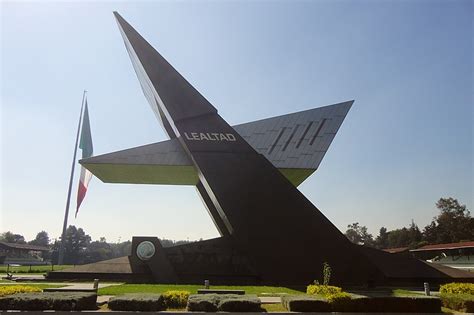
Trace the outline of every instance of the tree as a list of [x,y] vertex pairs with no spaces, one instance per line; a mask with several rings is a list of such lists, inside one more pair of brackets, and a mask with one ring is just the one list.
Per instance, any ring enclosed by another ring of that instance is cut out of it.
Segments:
[[388,247],[390,248],[405,247],[410,243],[410,238],[408,228],[404,227],[400,229],[396,229],[388,232]]
[[381,227],[379,231],[379,235],[376,237],[375,242],[376,247],[380,249],[388,248],[388,233],[386,228],[385,227]]
[[173,240],[163,238],[158,240],[160,241],[160,242],[163,247],[170,247],[185,244],[191,243],[191,241],[187,240],[177,240],[179,241]]
[[406,227],[389,231],[383,227],[380,230],[380,232],[375,241],[378,248],[388,248],[407,247],[414,248],[418,246],[422,239],[422,234],[418,227],[413,220],[412,221],[408,228]]
[[45,246],[45,247],[49,246],[50,241],[48,233],[46,231],[42,231],[38,233],[37,232],[36,238],[33,240],[29,242],[29,244],[34,245],[41,246]]
[[367,228],[366,226],[360,226],[358,222],[353,223],[347,226],[348,228],[346,232],[345,233],[346,236],[352,243],[361,245],[361,244],[369,246],[373,246],[374,244],[373,238],[371,234],[368,233]]
[[434,217],[431,223],[424,228],[423,235],[424,240],[433,243],[448,243],[474,239],[474,218],[472,218],[469,211],[465,205],[461,205],[458,200],[451,197],[446,198],[440,198],[436,204],[436,207],[440,210],[440,214],[436,217]]
[[91,241],[91,237],[85,233],[83,229],[79,227],[79,229],[72,225],[71,225],[66,229],[65,249],[64,264],[83,264],[85,256],[84,255],[86,249],[89,245]]
[[112,256],[113,258],[118,257],[127,256],[131,254],[131,241],[124,241],[126,242],[121,242],[113,244],[114,243],[110,244],[111,246],[112,252]]
[[19,234],[15,234],[9,231],[0,234],[0,240],[1,242],[14,243],[25,244],[26,242],[24,236],[23,236]]
[[408,236],[409,242],[408,246],[412,248],[415,248],[422,240],[422,234],[420,230],[413,220],[412,221],[408,229]]
[[109,244],[105,242],[105,238],[101,238],[99,241],[95,241],[90,243],[87,248],[85,252],[84,264],[85,263],[91,263],[109,259],[113,258],[113,251],[110,244]]

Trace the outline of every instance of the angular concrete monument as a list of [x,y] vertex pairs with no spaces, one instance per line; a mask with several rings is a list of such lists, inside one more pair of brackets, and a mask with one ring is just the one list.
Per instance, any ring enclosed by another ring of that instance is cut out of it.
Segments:
[[163,249],[156,238],[134,237],[131,256],[78,267],[74,269],[51,273],[50,278],[110,278],[167,283],[202,283],[206,278],[213,283],[303,285],[320,278],[324,261],[330,264],[334,283],[357,284],[386,283],[390,281],[443,281],[451,276],[420,261],[406,257],[396,260],[389,254],[352,244],[296,187],[316,170],[351,106],[351,101],[234,126],[230,126],[210,103],[193,87],[135,30],[119,14],[115,13],[119,28],[146,98],[169,136],[170,140],[85,159],[79,162],[105,183],[116,183],[194,185],[222,237]]

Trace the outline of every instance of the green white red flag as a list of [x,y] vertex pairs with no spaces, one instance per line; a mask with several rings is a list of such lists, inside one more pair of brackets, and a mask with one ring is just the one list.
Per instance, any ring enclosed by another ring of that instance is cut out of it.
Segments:
[[[84,115],[82,123],[81,134],[80,140],[79,147],[82,151],[82,159],[87,158],[93,156],[93,147],[90,127],[89,116],[88,112],[87,99],[85,101],[85,106]],[[92,177],[92,173],[82,166],[81,167],[81,174],[78,189],[77,200],[77,204],[75,216],[77,217],[77,214],[80,206],[85,197],[87,191],[88,185]]]

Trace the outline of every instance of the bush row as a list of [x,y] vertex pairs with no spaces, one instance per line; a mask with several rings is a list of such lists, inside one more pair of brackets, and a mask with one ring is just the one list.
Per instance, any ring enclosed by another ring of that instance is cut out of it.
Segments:
[[324,298],[320,296],[312,295],[282,295],[281,298],[281,302],[284,308],[292,312],[330,312],[332,309],[330,303]]
[[96,310],[96,303],[97,295],[94,293],[59,292],[44,292],[42,293],[19,293],[2,297],[0,297],[0,310],[25,310],[32,311],[49,310],[66,311],[89,310]]
[[440,286],[440,293],[443,294],[469,294],[474,295],[474,283],[451,283]]
[[348,298],[347,293],[329,300],[321,296],[311,295],[282,296],[282,304],[288,311],[301,312],[326,312],[330,311],[339,312],[395,312],[418,313],[426,313],[441,312],[441,300],[431,297],[375,297],[371,298],[367,297]]
[[167,309],[162,295],[160,294],[130,293],[110,298],[108,302],[108,306],[111,310],[118,311],[161,311]]
[[459,294],[441,293],[440,295],[443,306],[457,311],[469,313],[474,313],[474,294]]
[[256,295],[246,295],[224,294],[196,294],[194,295],[190,295],[188,300],[187,307],[187,311],[210,312],[222,311],[225,312],[261,312],[261,302]]
[[218,311],[237,312],[257,312],[261,310],[260,305],[260,300],[254,295],[247,295],[247,296],[228,294],[229,295],[209,294],[201,294],[191,295],[186,291],[169,291],[163,294],[143,294],[139,293],[131,294],[126,294],[110,298],[107,306],[112,310],[117,311],[162,311],[168,308],[178,308],[186,306],[189,311],[214,312]]
[[174,290],[172,291],[168,291],[162,294],[154,294],[134,293],[117,296],[110,298],[108,303],[108,307],[113,310],[120,311],[160,311],[165,310],[168,308],[182,308],[186,306],[190,292]]
[[41,292],[41,289],[32,286],[14,285],[10,285],[6,286],[0,286],[0,297],[13,294],[20,293],[40,292]]

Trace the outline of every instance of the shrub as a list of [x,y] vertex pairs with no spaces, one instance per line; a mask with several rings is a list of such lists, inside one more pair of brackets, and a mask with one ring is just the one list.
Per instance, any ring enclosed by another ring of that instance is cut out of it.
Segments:
[[334,312],[367,312],[374,311],[371,309],[374,309],[369,302],[370,298],[361,296],[354,298],[350,296],[347,299],[344,295],[339,298],[335,296],[339,294],[335,294],[331,304],[331,310]]
[[132,294],[126,294],[119,296],[113,297],[109,299],[108,306],[111,310],[118,311],[161,311],[166,309],[163,297],[159,294],[152,294],[134,293]]
[[340,293],[329,294],[326,296],[325,296],[329,303],[334,304],[332,303],[337,303],[344,302],[348,300],[351,300],[351,296],[349,293],[343,292],[338,292]]
[[335,294],[340,293],[342,293],[342,289],[340,287],[325,285],[311,285],[307,286],[307,294],[314,295],[319,295],[326,296]]
[[439,299],[431,297],[372,297],[353,296],[344,292],[334,294],[330,295],[326,298],[320,296],[310,295],[282,296],[282,304],[288,311],[301,312],[374,312],[380,313],[389,312],[414,313],[441,313],[441,303]]
[[233,312],[257,312],[261,311],[261,304],[260,299],[258,299],[256,295],[246,295],[224,294],[197,294],[189,296],[187,307],[187,311],[212,312],[220,311]]
[[20,293],[24,293],[41,292],[41,289],[32,286],[14,285],[10,285],[6,286],[0,286],[0,297],[13,294]]
[[257,312],[261,311],[261,302],[259,298],[255,295],[226,295],[221,297],[217,310],[223,312]]
[[162,295],[165,304],[167,308],[181,308],[186,307],[190,292],[188,291],[170,290],[172,291],[167,291],[164,293]]
[[193,294],[195,295],[190,295],[188,299],[187,308],[188,311],[209,312],[216,312],[219,301],[219,295],[217,294]]
[[443,285],[440,288],[440,293],[443,294],[469,294],[474,295],[474,283],[451,283]]
[[304,295],[284,295],[280,298],[285,309],[292,312],[327,312],[331,311],[331,306],[327,300],[321,297],[316,296]]
[[457,294],[441,293],[441,298],[443,306],[457,311],[469,313],[474,313],[474,295],[470,294]]
[[430,297],[360,297],[350,299],[344,298],[336,300],[332,304],[332,310],[336,312],[380,312],[420,313],[441,313],[441,303],[439,299]]
[[49,310],[67,311],[90,310],[96,310],[96,303],[97,295],[94,293],[60,292],[44,292],[42,293],[19,293],[2,297],[0,299],[0,310],[26,310],[30,311]]

